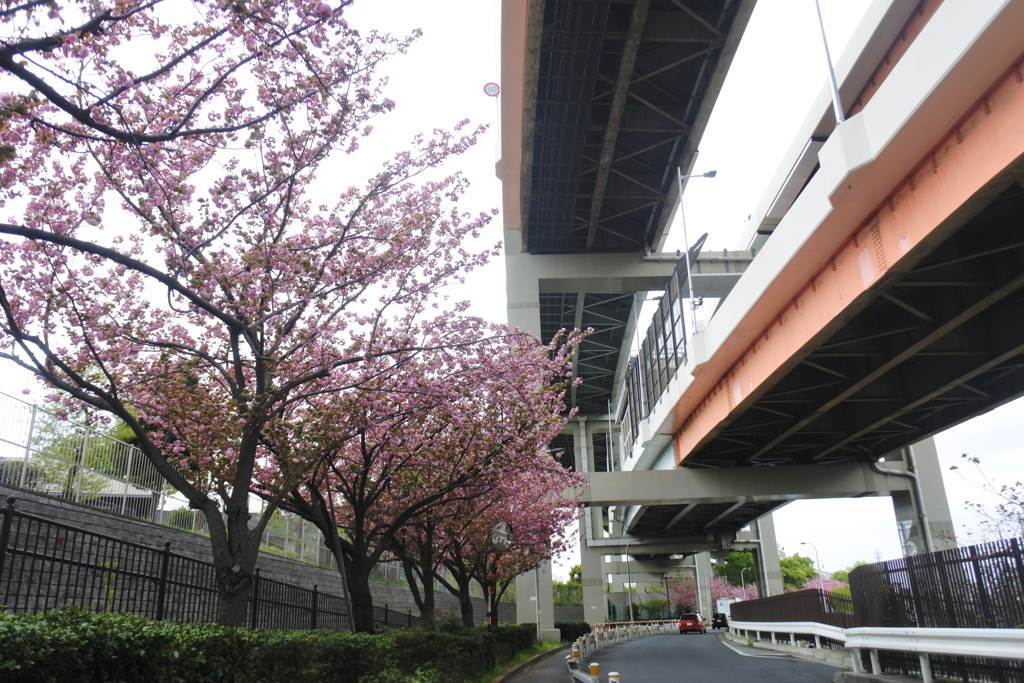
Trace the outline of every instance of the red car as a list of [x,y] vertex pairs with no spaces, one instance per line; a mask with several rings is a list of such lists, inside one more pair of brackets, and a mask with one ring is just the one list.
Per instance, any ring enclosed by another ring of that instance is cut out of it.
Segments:
[[679,630],[680,634],[688,632],[707,633],[703,619],[699,614],[690,613],[681,615],[679,623]]

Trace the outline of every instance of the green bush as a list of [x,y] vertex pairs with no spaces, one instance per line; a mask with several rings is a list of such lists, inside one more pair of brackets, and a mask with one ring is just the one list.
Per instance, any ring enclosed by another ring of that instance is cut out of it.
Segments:
[[439,673],[444,680],[462,680],[487,670],[496,664],[495,639],[483,628],[473,628],[455,632],[414,630],[393,632],[396,650],[401,653],[399,670],[406,674],[413,674],[419,670],[431,669]]
[[534,644],[535,625],[497,625],[492,634],[481,628],[439,631],[419,630],[399,631],[384,635],[354,634],[336,631],[247,631],[220,626],[158,622],[122,614],[91,614],[74,608],[41,615],[15,615],[0,613],[0,680],[33,683],[105,681],[109,683],[143,681],[149,683],[276,683],[280,681],[316,680],[331,683],[452,683],[474,677]]
[[579,638],[591,632],[593,627],[582,621],[555,621],[555,627],[561,630],[561,642],[574,642]]
[[268,631],[255,634],[259,644],[246,669],[250,681],[313,680],[334,683],[362,683],[375,680],[376,674],[395,668],[397,664],[396,648],[393,637],[385,635],[357,634],[333,631]]

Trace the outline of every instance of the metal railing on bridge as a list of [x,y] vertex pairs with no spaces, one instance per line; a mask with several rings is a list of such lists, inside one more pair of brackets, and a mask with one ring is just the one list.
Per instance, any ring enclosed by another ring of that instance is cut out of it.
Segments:
[[687,355],[686,340],[687,290],[685,286],[685,263],[679,260],[660,298],[651,322],[640,346],[639,355],[629,360],[623,387],[623,405],[622,430],[625,445],[634,443],[638,436],[639,424],[648,417],[680,367],[685,366]]

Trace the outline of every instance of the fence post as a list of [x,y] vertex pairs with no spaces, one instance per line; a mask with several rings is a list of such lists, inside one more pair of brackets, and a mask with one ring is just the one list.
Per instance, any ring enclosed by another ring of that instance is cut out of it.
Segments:
[[83,425],[81,428],[82,437],[78,447],[78,451],[75,457],[75,461],[70,468],[73,473],[73,491],[68,491],[72,501],[78,503],[81,499],[81,495],[82,481],[84,477],[84,470],[89,438],[89,431],[88,427]]
[[260,593],[260,570],[257,566],[254,571],[253,576],[253,585],[251,597],[250,624],[250,629],[253,630],[257,629]]
[[2,574],[6,556],[13,519],[15,498],[12,496],[7,496],[6,503],[2,511],[2,522],[0,522],[0,574]]
[[318,595],[318,587],[316,583],[313,586],[311,598],[312,602],[311,611],[311,624],[310,628],[314,630],[317,629]]
[[[996,626],[994,615],[989,599],[988,592],[980,580],[978,594],[980,605],[982,608],[987,627],[992,628]],[[972,568],[975,572],[975,576],[981,577],[984,575],[978,562],[977,547],[972,545],[969,549],[969,554]]]
[[123,516],[126,512],[128,495],[131,479],[132,471],[134,467],[134,459],[135,451],[134,447],[129,447],[127,452],[128,460],[124,478],[124,485],[120,508],[120,512]]
[[170,549],[171,543],[167,540],[164,544],[164,548],[161,553],[160,566],[157,591],[156,621],[164,620],[166,593],[169,571]]
[[18,486],[25,489],[25,485],[32,453],[32,449],[31,445],[33,440],[37,413],[37,407],[32,404],[27,438],[25,444],[25,451]]
[[934,681],[929,654],[925,653],[918,654],[919,659],[920,669],[923,683],[931,683]]

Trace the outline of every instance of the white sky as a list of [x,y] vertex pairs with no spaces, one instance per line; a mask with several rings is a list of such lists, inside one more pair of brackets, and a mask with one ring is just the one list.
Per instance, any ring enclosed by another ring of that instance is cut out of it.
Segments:
[[[695,172],[717,169],[717,178],[690,182],[685,198],[688,233],[693,237],[709,231],[708,249],[738,248],[745,215],[755,206],[812,98],[825,82],[826,70],[813,0],[760,0],[701,146]],[[350,25],[403,34],[422,27],[424,35],[408,56],[394,60],[388,96],[397,102],[395,113],[376,123],[375,143],[388,150],[403,148],[414,132],[449,126],[463,118],[492,126],[485,139],[459,166],[474,182],[464,207],[477,211],[500,206],[500,185],[494,174],[498,145],[498,99],[483,94],[484,84],[499,81],[499,0],[446,0],[430,3],[419,0],[358,0],[348,13]],[[900,553],[890,501],[885,498],[792,503],[776,515],[777,537],[786,554],[814,555],[801,541],[815,543],[826,571],[845,568],[857,560],[891,559]],[[965,452],[982,457],[987,475],[1002,482],[1024,478],[1016,444],[1024,433],[1019,422],[1024,404],[1018,401],[936,437],[944,471]],[[505,320],[504,267],[501,259],[473,277],[459,298],[470,298],[477,314],[501,321]],[[820,0],[832,55],[837,57],[869,0]],[[980,501],[984,498],[953,473],[946,472],[946,486],[957,532],[972,519],[962,510],[964,499]],[[492,223],[484,243],[492,244],[501,238],[500,217]],[[555,575],[564,579],[575,556],[556,562]],[[670,237],[669,249],[682,248],[681,239]]]

